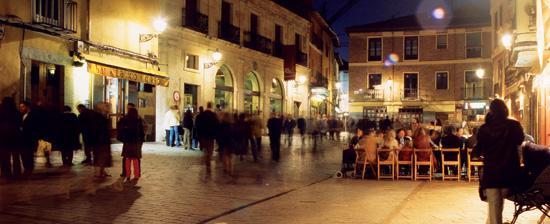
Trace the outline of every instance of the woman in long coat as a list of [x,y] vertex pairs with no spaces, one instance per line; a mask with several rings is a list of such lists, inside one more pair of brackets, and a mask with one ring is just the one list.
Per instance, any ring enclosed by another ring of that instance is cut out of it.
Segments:
[[124,157],[124,163],[126,179],[129,182],[132,174],[131,170],[132,164],[134,169],[134,179],[131,180],[133,184],[137,183],[140,177],[140,160],[142,156],[142,147],[144,140],[144,131],[143,122],[135,108],[130,108],[127,115],[119,121],[117,127],[118,135],[118,139],[123,142],[122,157]]
[[95,110],[92,116],[93,129],[94,135],[94,142],[93,151],[94,165],[96,168],[96,172],[95,176],[102,178],[110,176],[110,175],[106,173],[105,168],[112,166],[111,143],[110,128],[110,121],[108,117],[109,111],[109,103],[100,103],[96,105]]
[[78,117],[75,114],[71,112],[71,108],[68,106],[64,106],[63,113],[60,118],[61,122],[60,123],[58,143],[59,147],[61,151],[63,164],[65,166],[72,166],[73,155],[74,151],[80,148],[79,135],[80,134]]

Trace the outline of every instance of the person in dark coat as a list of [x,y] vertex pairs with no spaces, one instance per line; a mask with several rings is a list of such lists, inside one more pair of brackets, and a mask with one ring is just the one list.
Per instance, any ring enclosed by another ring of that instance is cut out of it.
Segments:
[[21,123],[21,116],[17,109],[15,102],[12,97],[5,97],[2,101],[0,108],[0,177],[5,178],[18,177],[21,173],[21,162],[20,153],[21,133],[20,129]]
[[518,150],[524,139],[524,134],[521,124],[517,121],[508,118],[509,114],[508,108],[503,100],[495,99],[490,103],[488,115],[486,115],[485,122],[480,128],[477,137],[477,143],[473,152],[473,156],[482,156],[484,163],[483,174],[480,181],[480,192],[487,203],[489,208],[488,221],[492,224],[502,223],[502,213],[505,198],[513,187],[517,185],[521,172],[519,155]]
[[61,151],[63,166],[72,166],[73,157],[74,151],[80,148],[80,144],[79,137],[80,134],[78,117],[73,113],[71,112],[71,108],[68,106],[64,106],[63,111],[64,112],[61,116],[60,127],[60,134],[58,140],[58,145]]
[[278,162],[280,158],[280,145],[281,135],[283,127],[283,120],[278,117],[277,117],[275,113],[272,113],[270,118],[267,123],[268,133],[269,131],[270,144],[272,152],[272,160],[276,161]]
[[304,117],[299,117],[297,120],[297,125],[301,138],[302,142],[302,146],[305,146],[305,143],[306,137],[305,137],[307,125],[306,120]]
[[40,114],[36,111],[32,110],[30,102],[25,101],[20,103],[19,107],[22,118],[21,128],[22,134],[22,141],[21,156],[24,169],[24,174],[29,175],[33,172],[34,168],[34,154],[36,150],[38,145],[38,141],[41,136],[41,130],[43,127]]
[[84,145],[85,159],[80,163],[85,164],[92,164],[93,160],[92,156],[92,145],[94,145],[93,139],[95,139],[96,132],[94,129],[95,125],[93,122],[93,118],[94,112],[82,104],[79,104],[77,107],[78,113],[79,111],[78,119]]
[[292,139],[295,127],[296,127],[296,121],[291,117],[293,116],[289,115],[284,120],[284,125],[283,123],[285,133],[287,136],[287,137],[286,141],[289,147],[292,145]]
[[134,169],[134,177],[131,181],[134,184],[136,184],[140,177],[140,160],[142,156],[142,147],[144,140],[145,134],[144,129],[143,120],[139,117],[137,109],[133,108],[129,108],[127,115],[120,120],[117,125],[117,137],[123,144],[122,153],[125,169],[124,173],[127,181],[129,181],[132,175],[131,169],[132,165]]
[[95,176],[101,178],[109,177],[110,175],[106,173],[105,168],[112,166],[111,143],[110,131],[111,127],[110,120],[108,116],[110,112],[110,105],[107,103],[100,103],[95,106],[95,110],[93,112],[91,116],[92,127],[93,133],[91,141],[93,143],[92,147],[93,159],[94,157],[93,163],[95,167],[96,171]]
[[217,143],[219,147],[219,152],[222,153],[222,158],[224,166],[224,171],[230,175],[234,174],[233,173],[233,169],[232,156],[234,148],[234,145],[232,141],[234,137],[233,138],[234,132],[234,122],[233,117],[230,113],[222,112],[220,114],[220,121],[218,135],[216,139]]
[[208,101],[207,105],[207,109],[197,115],[195,123],[196,128],[200,146],[202,150],[204,150],[204,161],[208,170],[211,166],[212,153],[213,154],[214,141],[217,135],[217,130],[219,127],[219,122],[216,113],[212,112],[212,103]]
[[184,149],[192,149],[191,144],[191,131],[193,128],[194,123],[193,120],[193,115],[191,111],[191,110],[188,109],[184,114],[183,119],[183,144]]

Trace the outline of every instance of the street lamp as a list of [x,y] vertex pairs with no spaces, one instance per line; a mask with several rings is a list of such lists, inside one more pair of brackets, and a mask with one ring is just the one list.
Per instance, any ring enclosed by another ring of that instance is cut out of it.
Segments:
[[212,53],[211,57],[212,61],[205,63],[204,66],[205,69],[208,69],[212,67],[218,63],[222,58],[222,54],[220,53],[218,49],[216,49],[216,51]]
[[505,33],[501,38],[501,42],[504,47],[508,50],[510,50],[512,46],[513,42],[513,36],[509,33]]
[[155,29],[156,33],[150,34],[140,34],[139,37],[139,42],[142,43],[147,42],[153,39],[154,38],[158,38],[161,32],[162,33],[167,28],[167,24],[166,20],[160,17],[156,17],[153,21],[153,28]]
[[485,70],[481,68],[477,69],[475,73],[477,77],[481,79],[482,78],[483,78],[485,74]]

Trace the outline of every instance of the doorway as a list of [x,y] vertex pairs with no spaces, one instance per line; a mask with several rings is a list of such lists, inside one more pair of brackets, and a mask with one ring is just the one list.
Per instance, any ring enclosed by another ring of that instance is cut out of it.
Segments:
[[64,95],[63,89],[64,85],[64,67],[59,65],[49,64],[37,61],[32,61],[30,76],[31,90],[31,95],[30,100],[32,104],[42,104],[47,106],[53,109],[59,110],[63,107],[64,99],[63,97]]
[[184,88],[183,110],[184,112],[189,109],[193,114],[197,110],[198,106],[197,101],[198,103],[198,87],[197,85],[185,84]]

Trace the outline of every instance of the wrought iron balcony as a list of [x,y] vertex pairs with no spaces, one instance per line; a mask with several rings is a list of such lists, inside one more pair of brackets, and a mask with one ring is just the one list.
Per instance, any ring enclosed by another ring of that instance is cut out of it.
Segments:
[[268,54],[272,54],[272,47],[273,47],[271,39],[264,37],[256,33],[252,33],[248,31],[247,30],[244,34],[244,46],[248,48],[252,49]]
[[370,101],[383,101],[384,99],[384,90],[382,89],[366,89],[363,94],[365,100]]
[[404,88],[403,93],[403,100],[414,100],[418,99],[419,93],[419,89],[417,88]]
[[283,45],[282,43],[278,42],[273,42],[273,50],[272,55],[279,58],[284,58]]
[[303,66],[307,67],[308,63],[308,56],[307,54],[302,52],[299,50],[297,50],[296,55],[296,63]]
[[321,73],[317,73],[311,80],[310,85],[312,87],[321,87],[328,88],[328,78],[324,76]]
[[182,13],[182,26],[185,27],[189,28],[196,31],[206,34],[208,34],[208,20],[209,20],[208,16],[200,13],[201,12],[196,12],[188,13],[185,8],[183,8]]
[[77,30],[78,19],[77,10],[78,9],[77,2],[70,0],[33,0],[32,3],[33,23],[39,24],[42,26],[54,29],[54,30],[63,32],[68,33],[75,33]]
[[231,42],[235,44],[240,45],[240,28],[230,24],[231,23],[223,22],[219,22],[218,25],[218,37],[224,40]]
[[490,86],[485,87],[481,86],[477,87],[478,86],[473,86],[471,87],[466,87],[462,88],[462,91],[463,95],[462,99],[467,100],[486,100],[489,98],[490,94]]

